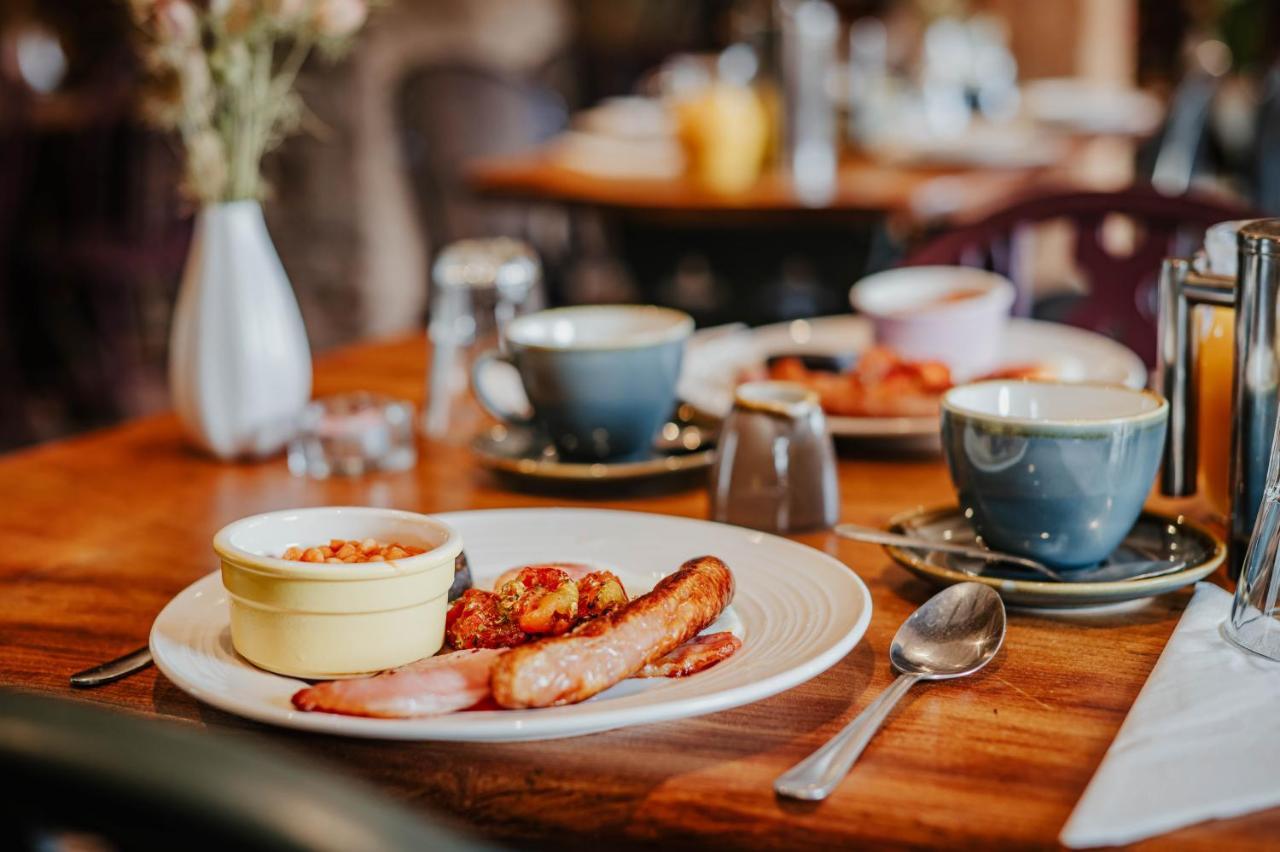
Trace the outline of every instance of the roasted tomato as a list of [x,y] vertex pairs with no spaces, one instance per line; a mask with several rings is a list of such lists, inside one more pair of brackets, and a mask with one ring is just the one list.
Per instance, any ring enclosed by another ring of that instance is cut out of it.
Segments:
[[509,647],[523,643],[526,639],[524,632],[507,617],[500,604],[499,596],[492,592],[469,588],[451,605],[446,617],[445,638],[449,645],[455,649],[496,648]]
[[580,620],[594,618],[607,613],[627,603],[628,598],[620,579],[611,572],[602,570],[588,574],[578,581],[578,616]]
[[567,632],[577,622],[579,593],[577,584],[562,570],[547,566],[530,566],[520,570],[516,577],[497,589],[502,610],[519,629],[527,633],[557,635]]

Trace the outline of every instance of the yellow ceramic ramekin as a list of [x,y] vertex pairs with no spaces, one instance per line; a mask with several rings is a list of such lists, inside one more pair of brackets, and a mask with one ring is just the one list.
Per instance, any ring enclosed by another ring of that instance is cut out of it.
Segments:
[[[249,517],[226,526],[214,536],[213,547],[221,559],[222,580],[230,596],[231,638],[236,651],[257,666],[284,675],[315,679],[346,677],[392,668],[433,654],[442,646],[448,591],[453,579],[455,560],[463,548],[461,536],[443,522],[413,512],[367,507],[325,507],[279,511]],[[321,546],[334,539],[372,539],[427,548],[425,553],[394,561],[346,564],[301,562],[277,558],[290,546]]]

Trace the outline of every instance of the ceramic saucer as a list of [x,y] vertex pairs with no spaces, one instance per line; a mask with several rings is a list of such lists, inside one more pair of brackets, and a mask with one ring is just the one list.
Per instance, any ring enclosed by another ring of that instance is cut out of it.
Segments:
[[[1008,604],[1045,608],[1093,606],[1155,596],[1192,584],[1213,572],[1225,559],[1226,547],[1222,540],[1209,530],[1183,517],[1144,511],[1117,550],[1103,564],[1141,560],[1184,561],[1184,568],[1159,576],[1112,582],[1055,582],[1007,572],[1005,567],[962,556],[891,546],[884,548],[894,560],[922,578],[941,586],[968,581],[981,582],[994,588]],[[958,506],[910,511],[892,518],[887,528],[892,532],[958,544],[977,544],[976,534]],[[984,573],[980,578],[965,574],[965,570]]]
[[483,432],[474,439],[472,447],[480,464],[490,469],[532,480],[567,483],[616,482],[664,477],[709,468],[714,460],[714,449],[707,444],[697,445],[692,450],[665,442],[651,451],[648,457],[633,460],[595,463],[562,460],[549,440],[537,431],[499,425]]

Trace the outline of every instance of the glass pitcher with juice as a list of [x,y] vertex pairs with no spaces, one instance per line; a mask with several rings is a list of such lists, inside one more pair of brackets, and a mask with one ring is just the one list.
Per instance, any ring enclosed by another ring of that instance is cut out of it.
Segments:
[[1198,490],[1214,513],[1224,521],[1230,510],[1231,504],[1230,473],[1232,413],[1232,382],[1234,358],[1234,309],[1207,306],[1196,308],[1195,326],[1197,333],[1196,345],[1195,380],[1198,395],[1197,420]]

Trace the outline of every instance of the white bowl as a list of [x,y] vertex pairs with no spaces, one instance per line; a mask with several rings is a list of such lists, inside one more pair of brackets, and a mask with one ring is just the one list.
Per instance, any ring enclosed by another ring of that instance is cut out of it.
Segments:
[[[324,507],[280,511],[252,516],[226,526],[215,535],[212,546],[221,558],[222,581],[230,596],[232,644],[240,655],[265,670],[296,677],[329,678],[353,676],[395,667],[435,654],[443,643],[447,593],[453,579],[455,558],[462,552],[462,538],[446,524],[413,512],[367,507]],[[385,562],[347,563],[311,563],[278,558],[290,546],[321,546],[333,539],[369,539],[427,548],[423,554]]]
[[[1008,318],[1017,291],[1008,279],[996,273],[970,267],[922,266],[899,268],[871,275],[856,283],[850,290],[850,302],[854,309],[870,318],[877,344],[886,346],[908,360],[935,360],[947,363],[957,379],[966,379],[997,368]],[[949,294],[972,293],[970,297],[948,301]]]

